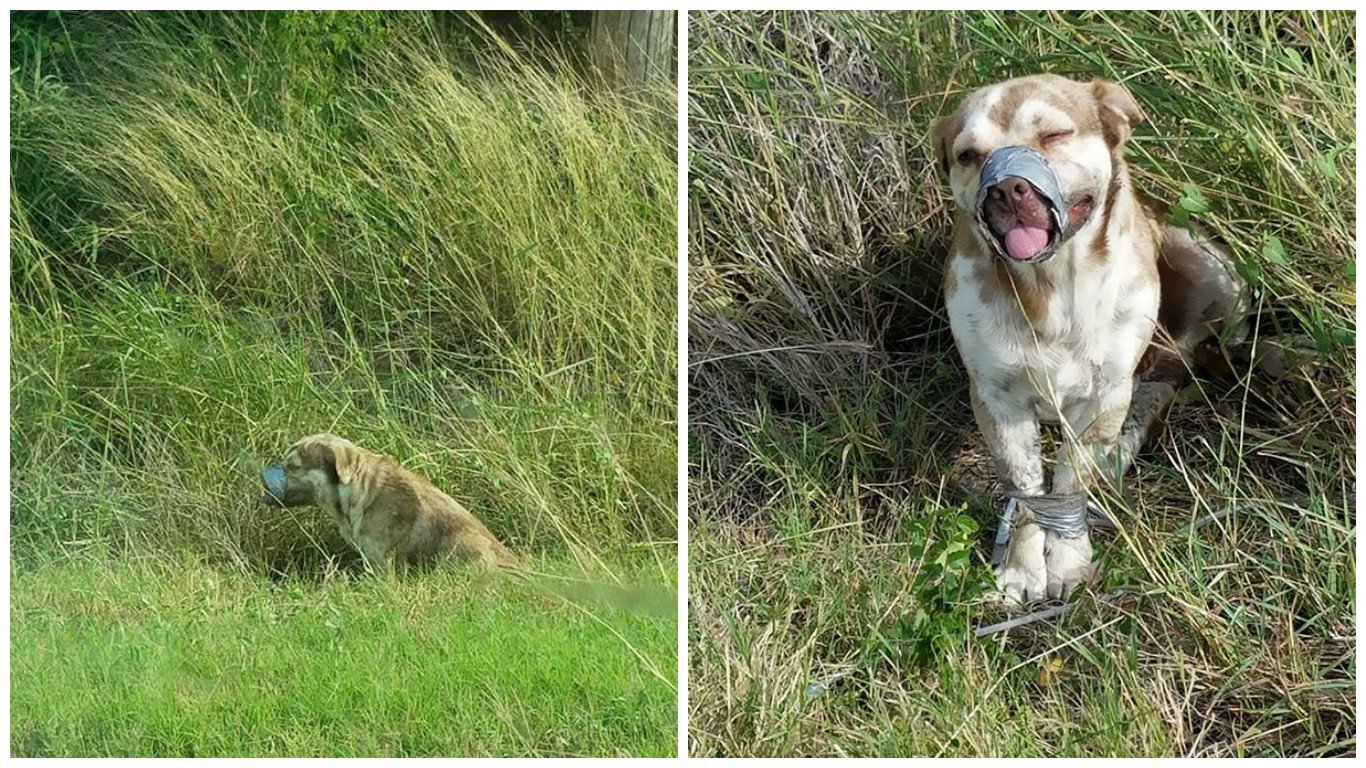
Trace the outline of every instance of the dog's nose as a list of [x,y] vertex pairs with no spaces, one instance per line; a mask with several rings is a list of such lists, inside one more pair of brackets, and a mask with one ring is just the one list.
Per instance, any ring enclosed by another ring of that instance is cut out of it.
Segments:
[[1029,182],[1019,177],[1007,177],[992,187],[989,192],[991,198],[999,202],[1009,201],[1015,203],[1025,201],[1032,192],[1032,188]]

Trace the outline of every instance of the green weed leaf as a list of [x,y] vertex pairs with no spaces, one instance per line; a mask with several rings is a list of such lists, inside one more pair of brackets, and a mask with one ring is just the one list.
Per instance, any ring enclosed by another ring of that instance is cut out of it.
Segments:
[[1288,261],[1286,257],[1284,246],[1281,240],[1276,235],[1268,235],[1263,245],[1262,254],[1265,260],[1273,264],[1284,266],[1288,265]]
[[1188,213],[1196,214],[1205,212],[1209,210],[1209,204],[1202,194],[1199,189],[1192,185],[1184,185],[1180,199],[1178,201],[1178,206]]

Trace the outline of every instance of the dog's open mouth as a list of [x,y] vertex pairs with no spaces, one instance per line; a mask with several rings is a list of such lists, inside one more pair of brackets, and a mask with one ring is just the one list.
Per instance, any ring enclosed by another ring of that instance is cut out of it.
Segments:
[[977,222],[983,236],[1000,256],[1016,262],[1038,262],[1049,258],[1061,243],[1078,230],[1091,213],[1092,197],[1083,195],[1069,204],[1061,182],[1046,158],[1034,149],[1023,146],[1007,146],[991,151],[981,166],[975,204]]
[[1058,246],[1088,220],[1093,206],[1093,198],[1089,195],[1083,195],[1067,209],[1067,215],[1065,219],[1069,224],[1065,230],[1059,227],[1056,217],[1050,216],[1043,220],[1033,220],[1019,215],[1002,231],[996,226],[989,225],[987,229],[993,237],[1000,253],[1017,262],[1029,262],[1045,260]]

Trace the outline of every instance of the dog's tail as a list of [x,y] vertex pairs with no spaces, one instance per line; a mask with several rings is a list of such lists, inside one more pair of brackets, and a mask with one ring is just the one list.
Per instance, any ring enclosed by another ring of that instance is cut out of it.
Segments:
[[532,573],[523,562],[500,544],[496,547],[482,553],[477,562],[478,566],[486,573],[492,575],[507,576],[521,580],[526,580]]
[[530,580],[535,574],[519,562],[514,561],[510,562],[501,562],[496,564],[487,570],[491,573],[512,578],[525,582]]

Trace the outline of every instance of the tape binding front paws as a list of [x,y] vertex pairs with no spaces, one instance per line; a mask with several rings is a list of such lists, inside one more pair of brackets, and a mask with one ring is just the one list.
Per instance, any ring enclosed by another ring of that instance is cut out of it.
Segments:
[[999,521],[993,548],[992,561],[993,566],[1000,566],[1004,561],[1011,535],[1018,506],[1023,503],[1032,514],[1034,523],[1046,530],[1065,538],[1079,538],[1088,532],[1088,511],[1092,511],[1108,521],[1108,516],[1084,493],[1072,494],[1049,494],[1033,496],[1009,496]]

